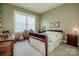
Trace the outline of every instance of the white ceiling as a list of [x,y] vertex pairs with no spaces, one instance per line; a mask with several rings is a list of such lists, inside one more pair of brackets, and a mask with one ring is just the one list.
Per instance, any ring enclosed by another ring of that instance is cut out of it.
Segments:
[[47,11],[57,7],[63,4],[64,3],[10,3],[13,5],[18,6],[22,8],[27,9],[33,11],[37,13],[43,13]]

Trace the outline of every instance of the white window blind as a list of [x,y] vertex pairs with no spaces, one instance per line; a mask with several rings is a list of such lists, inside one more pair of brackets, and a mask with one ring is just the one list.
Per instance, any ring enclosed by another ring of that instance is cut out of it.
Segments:
[[14,16],[15,14],[15,32],[23,32],[25,30],[31,30],[31,28],[34,32],[35,30],[35,16],[28,15],[24,13],[24,14],[21,12],[15,12]]
[[35,17],[29,16],[27,16],[27,26],[28,30],[33,29],[31,30],[35,31]]

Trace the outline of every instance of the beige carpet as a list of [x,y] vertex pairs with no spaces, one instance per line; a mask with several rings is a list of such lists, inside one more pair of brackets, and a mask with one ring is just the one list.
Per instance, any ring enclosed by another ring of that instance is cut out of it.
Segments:
[[14,56],[42,56],[42,54],[32,47],[30,46],[28,41],[27,40],[25,41],[20,41],[15,43],[14,46]]
[[[43,56],[41,53],[29,45],[29,43],[26,39],[26,41],[21,41],[14,44],[14,56]],[[79,54],[79,48],[74,47],[66,44],[62,44],[59,46],[53,51],[52,52],[50,55],[51,56],[78,56]]]
[[69,45],[62,43],[61,45],[57,47],[53,52],[52,50],[51,56],[79,56],[79,48]]

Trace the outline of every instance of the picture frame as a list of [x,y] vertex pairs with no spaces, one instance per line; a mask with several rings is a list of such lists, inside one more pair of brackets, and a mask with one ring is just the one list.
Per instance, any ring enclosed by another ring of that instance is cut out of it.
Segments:
[[60,28],[60,21],[54,21],[56,22],[51,22],[50,24],[50,28]]

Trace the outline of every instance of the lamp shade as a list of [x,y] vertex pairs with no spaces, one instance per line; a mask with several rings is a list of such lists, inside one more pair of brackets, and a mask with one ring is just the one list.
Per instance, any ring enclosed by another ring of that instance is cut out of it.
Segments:
[[73,27],[73,31],[74,33],[78,32],[78,30],[76,26],[74,29]]

